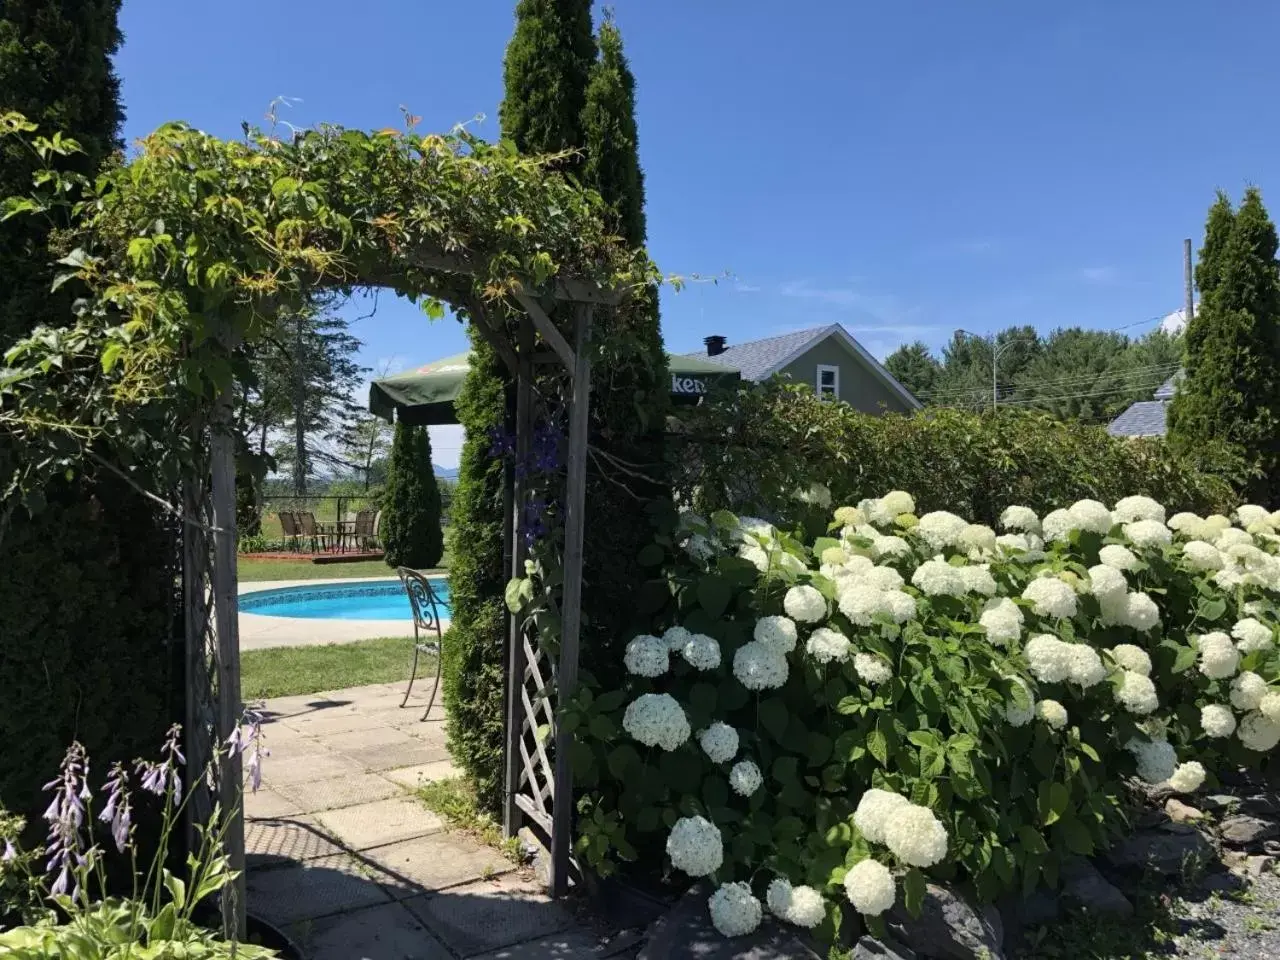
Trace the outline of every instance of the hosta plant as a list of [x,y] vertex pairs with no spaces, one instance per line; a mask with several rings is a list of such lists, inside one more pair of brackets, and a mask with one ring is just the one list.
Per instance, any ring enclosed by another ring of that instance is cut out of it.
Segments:
[[713,921],[727,934],[750,929],[765,908],[786,921],[832,936],[850,907],[872,924],[896,901],[917,910],[928,877],[960,883],[981,900],[1056,882],[1064,858],[1101,851],[1125,828],[1130,784],[1136,780],[1191,793],[1226,767],[1263,764],[1280,740],[1280,668],[1275,645],[1280,578],[1280,514],[1244,506],[1235,517],[1174,515],[1146,497],[1127,497],[1110,507],[1088,499],[1041,517],[1021,506],[1003,511],[1000,532],[942,511],[917,516],[911,496],[895,492],[836,510],[827,535],[809,541],[758,520],[729,515],[683,516],[643,556],[654,575],[637,593],[650,626],[627,644],[625,686],[603,691],[588,677],[561,718],[575,732],[574,761],[581,799],[577,853],[602,873],[636,860],[675,879],[710,876],[721,886],[709,905]]

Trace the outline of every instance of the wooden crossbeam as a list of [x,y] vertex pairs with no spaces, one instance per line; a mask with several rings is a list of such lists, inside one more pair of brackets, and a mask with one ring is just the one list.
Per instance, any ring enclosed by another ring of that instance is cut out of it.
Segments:
[[[591,303],[612,306],[619,304],[625,297],[625,290],[605,290],[590,282],[575,278],[556,279],[551,288],[551,292],[555,299],[580,303]],[[407,259],[416,266],[429,270],[461,274],[474,277],[479,275],[481,264],[465,255],[446,253],[442,251],[415,250]],[[526,282],[526,286],[534,286]]]
[[538,331],[551,347],[568,371],[574,371],[576,363],[574,351],[535,298],[527,293],[521,291],[515,293],[515,297],[533,322]]

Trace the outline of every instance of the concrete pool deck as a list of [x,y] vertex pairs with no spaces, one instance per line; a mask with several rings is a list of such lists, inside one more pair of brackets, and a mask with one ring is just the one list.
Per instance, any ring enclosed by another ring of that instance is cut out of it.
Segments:
[[[380,637],[413,637],[413,621],[409,618],[402,620],[344,620],[269,616],[242,611],[239,615],[240,650],[254,650],[290,646],[311,646],[353,642]],[[346,579],[325,579],[253,581],[240,584],[238,594],[243,596],[262,590],[301,586],[315,587],[346,584],[358,581],[398,582],[398,576]],[[441,626],[447,629],[449,621],[444,619]]]

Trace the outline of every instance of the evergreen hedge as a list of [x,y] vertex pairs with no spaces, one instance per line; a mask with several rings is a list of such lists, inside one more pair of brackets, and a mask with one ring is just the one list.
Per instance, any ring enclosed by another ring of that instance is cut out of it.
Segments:
[[440,494],[433,468],[429,433],[425,426],[412,426],[397,422],[390,458],[380,533],[384,541],[386,563],[391,567],[432,568],[438,565],[444,553]]
[[1130,494],[1148,495],[1167,505],[1169,511],[1226,512],[1236,503],[1231,483],[1240,465],[1226,449],[1207,444],[1194,455],[1178,453],[1161,441],[1126,440],[1109,436],[1103,428],[1070,423],[1028,412],[1003,411],[994,417],[938,408],[909,415],[870,415],[844,404],[818,400],[809,388],[775,381],[688,411],[679,418],[669,448],[678,500],[701,511],[723,508],[779,519],[798,514],[796,492],[818,482],[828,487],[835,504],[853,503],[891,489],[912,490],[921,513],[945,509],[993,526],[1005,505],[1020,504],[1042,512],[1088,497],[1110,503]]

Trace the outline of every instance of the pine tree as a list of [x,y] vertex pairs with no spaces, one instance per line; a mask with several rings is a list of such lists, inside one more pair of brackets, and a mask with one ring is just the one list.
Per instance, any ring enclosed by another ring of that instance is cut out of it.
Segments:
[[441,499],[433,468],[429,433],[426,427],[397,423],[392,448],[380,530],[384,543],[386,564],[393,567],[432,568],[438,565],[443,554],[443,536],[441,520]]
[[1277,234],[1256,188],[1250,188],[1234,216],[1228,199],[1220,194],[1210,210],[1197,278],[1201,291],[1201,307],[1186,331],[1185,376],[1169,409],[1169,442],[1189,450],[1219,440],[1237,449],[1257,475],[1247,481],[1241,494],[1258,503],[1271,504],[1280,490],[1280,319],[1280,266],[1277,262]]
[[932,355],[924,342],[918,340],[913,343],[901,346],[885,359],[885,367],[905,388],[923,402],[928,402],[929,396],[935,389],[943,368]]
[[[119,129],[124,117],[119,102],[119,83],[110,60],[122,39],[116,20],[121,0],[84,0],[71,5],[63,0],[7,0],[0,8],[0,106],[23,114],[48,136],[58,131],[77,140],[85,152],[58,160],[62,168],[91,176],[120,148]],[[68,320],[71,301],[70,287],[51,296],[50,287],[54,274],[49,245],[52,224],[43,217],[23,216],[6,221],[0,234],[0,351],[41,324],[62,325]],[[39,159],[11,138],[0,144],[0,197],[28,194]]]

